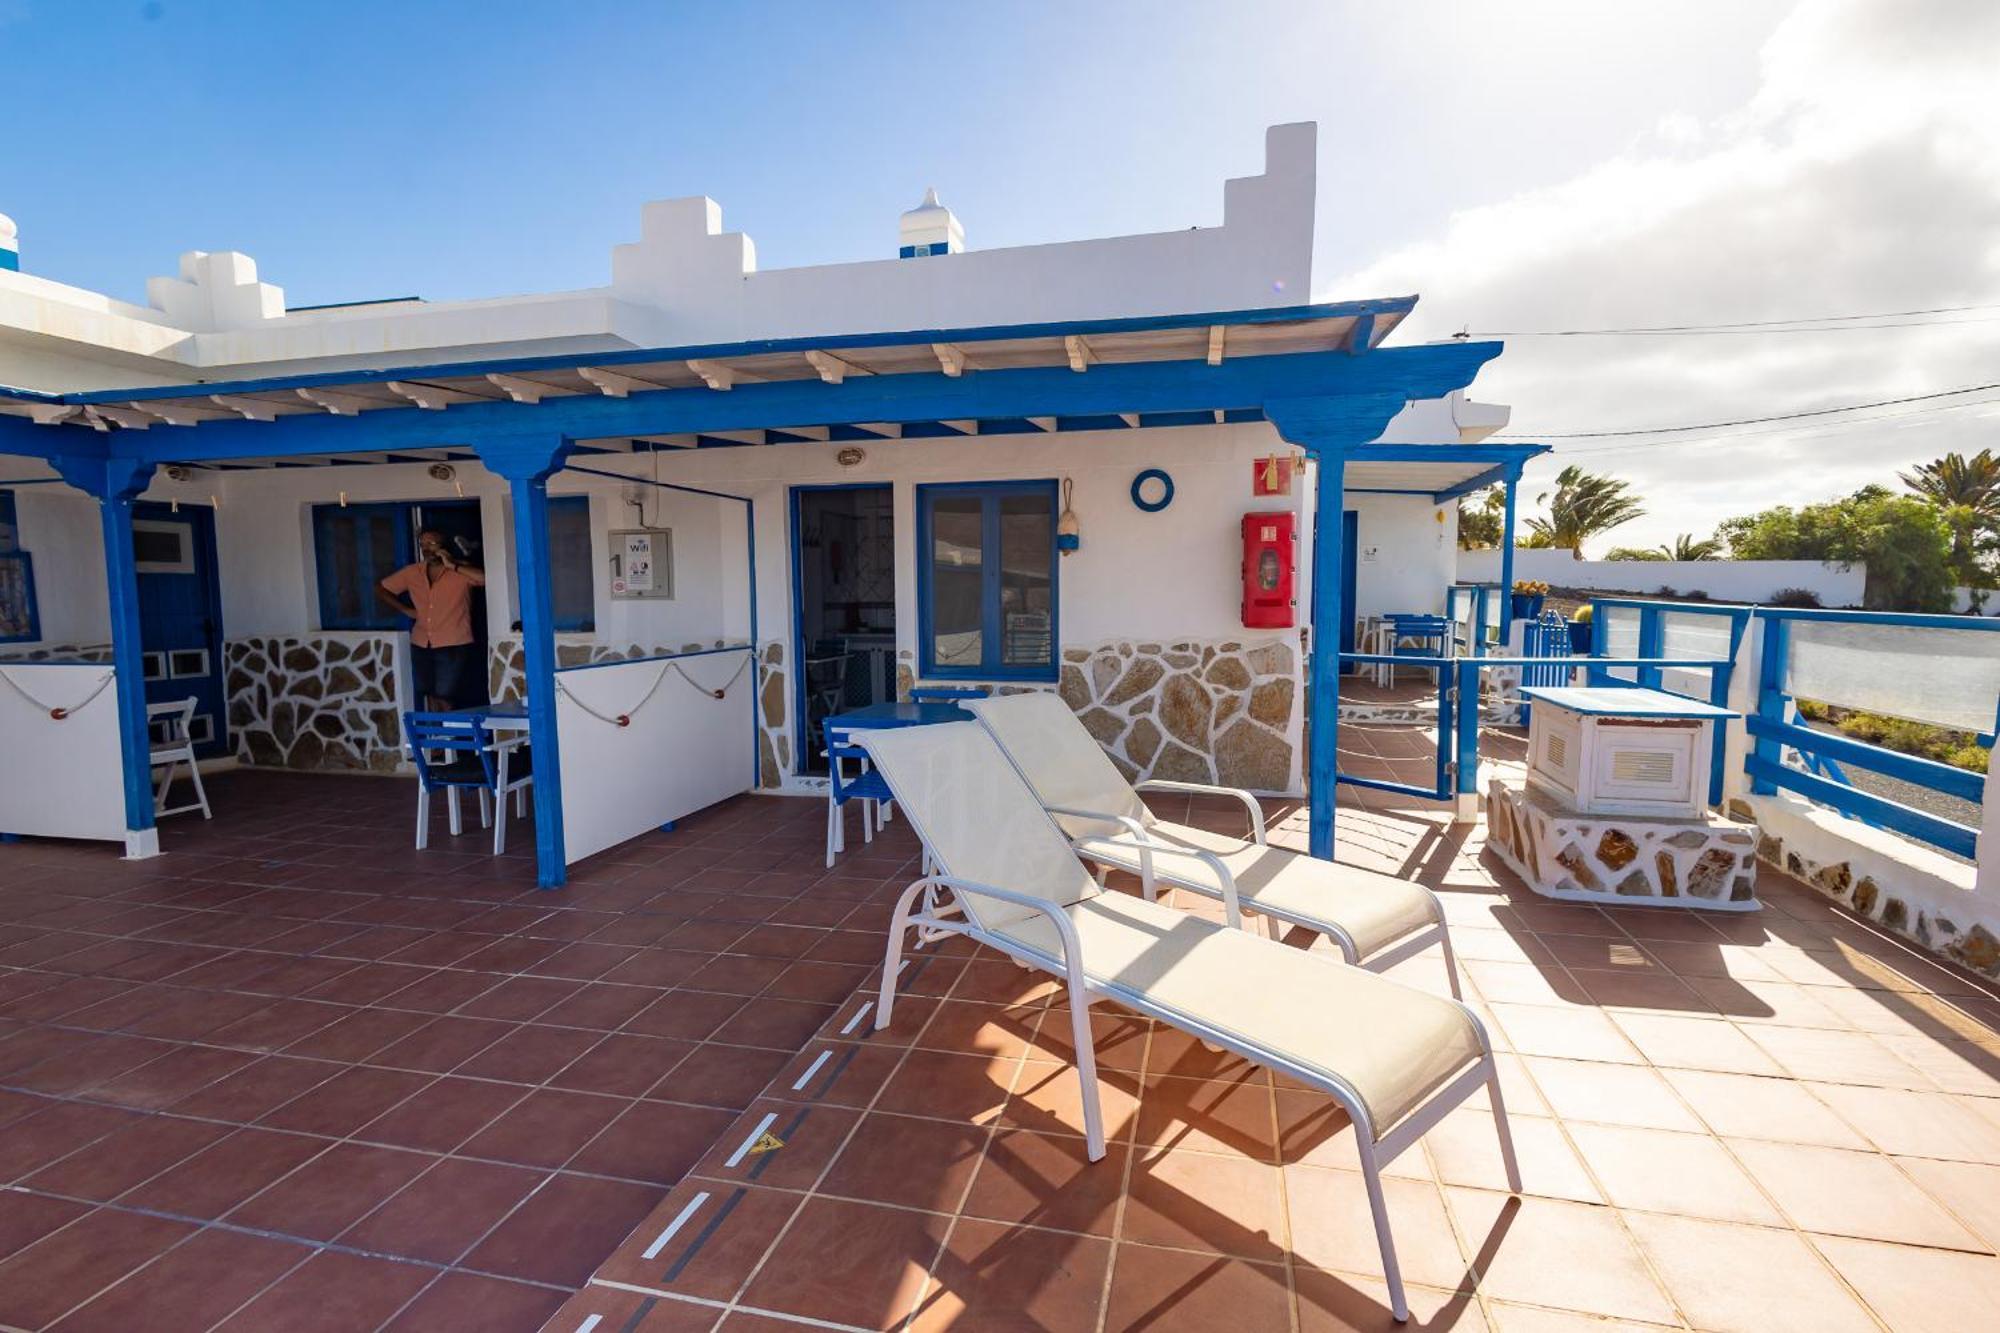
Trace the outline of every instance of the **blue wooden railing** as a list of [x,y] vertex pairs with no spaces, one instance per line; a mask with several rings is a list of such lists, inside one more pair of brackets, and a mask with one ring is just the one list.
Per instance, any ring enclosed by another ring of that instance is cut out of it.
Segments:
[[[1803,620],[1980,633],[2000,633],[2000,619],[1659,602],[1627,598],[1594,599],[1591,654],[1586,658],[1548,657],[1550,629],[1537,623],[1526,628],[1526,655],[1394,660],[1449,672],[1456,689],[1442,690],[1438,703],[1440,740],[1436,789],[1344,777],[1340,781],[1444,799],[1477,793],[1480,675],[1485,670],[1515,666],[1528,676],[1565,678],[1579,666],[1593,685],[1642,685],[1727,706],[1734,667],[1753,619],[1760,626],[1755,701],[1743,723],[1751,744],[1743,766],[1754,793],[1794,792],[1844,815],[1971,859],[1977,853],[1977,827],[1854,787],[1847,770],[1862,769],[1977,804],[1984,800],[1986,775],[1838,734],[1816,731],[1799,722],[1786,687],[1791,625]],[[1718,728],[1711,772],[1710,803],[1721,803],[1727,733]],[[1685,650],[1690,631],[1716,644],[1714,656]],[[1453,586],[1453,612],[1467,610],[1460,598],[1486,591],[1476,585]],[[1341,654],[1341,661],[1356,664],[1390,659],[1371,655]],[[1990,748],[1995,738],[1988,732],[1978,739]]]
[[[1976,633],[2000,632],[2000,621],[1972,617],[1654,602],[1604,597],[1593,602],[1593,656],[1610,657],[1632,639],[1642,654],[1664,648],[1671,616],[1686,619],[1708,616],[1728,619],[1731,657],[1736,657],[1749,623],[1755,619],[1761,634],[1755,704],[1744,724],[1752,744],[1743,766],[1756,795],[1788,790],[1871,826],[1886,828],[1967,858],[1976,854],[1977,827],[1856,788],[1846,772],[1849,767],[1883,774],[1926,789],[1980,804],[1984,797],[1985,775],[1834,733],[1817,731],[1800,723],[1787,687],[1792,625],[1802,620]],[[1594,683],[1627,674],[1594,663],[1590,674]],[[1642,669],[1633,677],[1640,683],[1662,686],[1661,672]],[[1827,698],[1818,702],[1839,706],[1849,701]]]

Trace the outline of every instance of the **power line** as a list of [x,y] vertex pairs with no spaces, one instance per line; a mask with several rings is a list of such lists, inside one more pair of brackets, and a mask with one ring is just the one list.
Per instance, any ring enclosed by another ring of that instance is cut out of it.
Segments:
[[[1640,326],[1587,329],[1523,330],[1508,332],[1468,332],[1460,336],[1483,338],[1693,334],[1770,331],[1775,332],[1829,332],[1852,328],[1930,327],[1934,324],[1980,323],[1992,320],[1929,321],[1917,323],[1866,323],[1862,321],[1910,320],[1925,316],[2000,310],[2000,304],[1969,305],[1859,314],[1662,326]],[[1834,325],[1830,328],[1785,326],[1812,326]]]
[[1550,456],[1557,459],[1627,455],[1657,447],[1697,448],[1730,443],[1758,436],[1781,435],[1793,439],[1807,439],[1905,418],[1976,407],[2000,405],[2000,397],[1979,399],[1863,418],[1826,423],[1815,428],[1795,430],[1782,427],[1739,431],[1706,439],[1692,440],[1681,439],[1642,441],[1577,449],[1566,449]]
[[1830,416],[1877,408],[1943,399],[2000,388],[1999,381],[1945,391],[1865,402],[1827,408],[1713,422],[1645,428],[1597,431],[1547,432],[1514,432],[1497,435],[1492,438],[1523,440],[1610,438],[1702,432],[1732,427]]

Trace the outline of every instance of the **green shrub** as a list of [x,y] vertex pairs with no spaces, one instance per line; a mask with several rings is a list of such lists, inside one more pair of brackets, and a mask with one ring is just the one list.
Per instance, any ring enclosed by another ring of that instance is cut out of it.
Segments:
[[[1835,723],[1839,731],[1850,737],[1902,753],[1930,759],[1977,772],[1987,771],[1987,752],[1970,733],[1865,712],[1851,711],[1839,714]],[[1802,704],[1801,715],[1808,715]]]

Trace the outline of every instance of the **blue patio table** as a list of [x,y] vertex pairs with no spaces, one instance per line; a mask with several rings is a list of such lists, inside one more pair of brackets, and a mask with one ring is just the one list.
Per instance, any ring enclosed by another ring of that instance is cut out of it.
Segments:
[[[829,768],[827,864],[830,868],[845,842],[840,810],[847,802],[858,799],[864,802],[863,834],[871,841],[875,828],[886,825],[892,810],[892,797],[884,781],[870,769],[865,751],[841,744],[845,734],[853,731],[912,727],[974,720],[971,714],[953,702],[884,701],[826,717],[823,722]],[[849,779],[842,770],[843,759],[861,763],[861,775]]]
[[973,720],[972,715],[954,703],[930,702],[887,701],[828,716],[823,725],[830,731],[894,728]]

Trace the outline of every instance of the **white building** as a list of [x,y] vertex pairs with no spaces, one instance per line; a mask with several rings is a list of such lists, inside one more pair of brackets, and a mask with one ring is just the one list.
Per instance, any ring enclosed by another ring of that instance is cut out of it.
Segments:
[[[679,798],[689,809],[741,785],[818,790],[819,717],[923,684],[1056,687],[1128,770],[1295,794],[1305,789],[1308,608],[1349,634],[1358,614],[1444,611],[1456,567],[1454,494],[1513,475],[1538,446],[1480,444],[1508,415],[1462,393],[1497,344],[1383,347],[1415,297],[1313,305],[1314,126],[1272,128],[1262,173],[1226,183],[1221,226],[1000,250],[968,249],[960,222],[928,195],[875,260],[768,272],[707,198],[649,203],[599,289],[457,302],[396,301],[291,310],[246,254],[189,252],[140,306],[33,276],[33,218],[22,220],[23,271],[0,271],[0,514],[17,528],[12,619],[0,611],[0,657],[118,662],[127,797],[99,819],[144,851],[150,820],[131,781],[138,668],[149,700],[194,696],[204,752],[255,765],[388,771],[403,763],[397,713],[410,705],[402,621],[372,600],[375,581],[410,559],[416,529],[443,528],[488,574],[482,632],[494,695],[527,694],[540,735],[562,717],[563,778],[575,789],[579,764],[660,784],[661,754],[571,747],[590,717],[666,678],[668,667],[743,704],[740,752]],[[1244,515],[1294,515],[1297,579],[1275,624],[1244,624]],[[544,883],[561,882],[562,786],[538,758],[539,811]],[[660,582],[644,596],[621,582],[633,530],[668,531]],[[647,659],[632,667],[555,684],[551,669],[614,658]],[[611,834],[583,829],[572,790],[567,860]],[[1058,520],[1067,509],[1080,530],[1079,550],[1056,555]],[[1319,465],[1344,459],[1345,505]],[[116,533],[129,518],[136,554],[127,570]],[[40,832],[28,800],[9,831]],[[1343,533],[1314,520],[1346,509]],[[1313,568],[1345,575],[1314,591]]]

